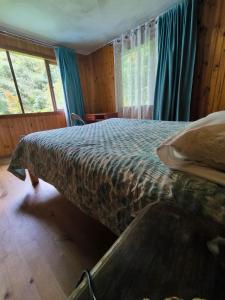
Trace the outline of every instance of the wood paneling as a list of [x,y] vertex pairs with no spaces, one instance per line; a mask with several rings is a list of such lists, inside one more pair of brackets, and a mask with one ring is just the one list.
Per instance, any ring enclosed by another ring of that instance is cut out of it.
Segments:
[[[196,60],[192,99],[192,119],[202,117],[212,112],[225,109],[225,15],[225,1],[221,0],[199,0],[198,22],[199,26]],[[114,58],[112,46],[106,46],[89,55],[78,55],[78,63],[86,113],[116,112],[115,97],[114,74]],[[53,60],[55,60],[53,49],[33,44],[29,42],[3,35],[0,35],[0,46],[10,50],[15,50],[40,56]]]
[[[85,105],[85,109],[86,113],[115,112],[115,103],[114,70],[114,65],[113,46],[106,46],[89,55],[85,55],[77,54],[81,82]],[[17,51],[45,58],[55,62],[54,49],[40,45],[35,44],[29,41],[23,40],[19,38],[11,37],[0,33],[0,48]]]
[[[14,115],[0,116],[0,157],[10,156],[21,136],[32,132],[51,129],[58,128],[66,126],[65,115],[63,111],[56,111],[58,112],[36,114]],[[31,42],[17,38],[8,36],[0,33],[0,47],[8,50],[17,51],[28,54],[41,57],[55,62],[55,57],[53,48],[50,48],[35,44]]]
[[199,26],[198,35],[197,53],[196,58],[195,74],[193,87],[192,104],[192,118],[195,119],[202,117],[212,112],[223,110],[225,109],[225,0],[199,0],[198,17],[198,22]]
[[78,55],[78,62],[80,74],[82,88],[84,97],[85,105],[85,109],[86,113],[94,113],[111,112],[115,112],[116,109],[115,104],[115,96],[114,73],[114,61],[113,46],[106,46],[87,56]]
[[[191,114],[193,120],[213,112],[225,109],[225,0],[199,0],[198,15],[198,36],[195,72],[193,86]],[[78,60],[82,86],[85,102],[85,108],[87,113],[94,113],[115,111],[114,63],[113,50],[113,46],[106,46],[87,56],[79,56]]]
[[19,38],[13,37],[8,36],[3,34],[0,34],[0,48],[3,48],[9,50],[16,51],[36,56],[43,57],[43,58],[55,61],[55,58],[54,49],[40,45],[35,44],[29,41],[23,40]]
[[97,91],[94,80],[94,72],[92,56],[90,55],[81,55],[77,55],[78,60],[78,64],[81,83],[84,101],[85,111],[87,113],[93,113],[97,112],[97,106],[95,102],[96,97],[95,96],[97,92]]
[[93,63],[94,71],[94,83],[98,92],[95,95],[95,102],[97,106],[98,112],[115,112],[115,94],[114,71],[114,61],[113,46],[105,46],[92,54]]
[[35,114],[15,115],[9,116],[0,116],[0,157],[5,157],[11,155],[17,144],[21,136],[33,132],[52,129],[59,128],[67,126],[66,125],[65,115],[63,111],[58,111],[58,112]]

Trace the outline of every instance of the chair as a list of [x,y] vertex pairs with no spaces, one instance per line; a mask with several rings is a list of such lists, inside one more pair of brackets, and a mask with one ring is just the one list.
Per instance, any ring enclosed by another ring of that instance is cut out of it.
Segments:
[[74,113],[71,113],[70,119],[71,117],[71,122],[72,126],[76,126],[77,125],[76,122],[77,120],[81,125],[85,125],[85,123],[83,119],[78,115]]

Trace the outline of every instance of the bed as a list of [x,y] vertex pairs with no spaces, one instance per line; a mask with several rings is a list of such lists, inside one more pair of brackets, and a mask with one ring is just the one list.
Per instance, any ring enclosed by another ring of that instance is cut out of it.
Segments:
[[17,146],[11,160],[8,170],[24,181],[26,177],[25,169],[29,169],[31,173],[56,187],[63,195],[77,206],[85,213],[96,219],[118,235],[125,229],[134,218],[147,204],[162,201],[173,201],[178,206],[195,214],[206,215],[221,223],[225,224],[225,187],[216,184],[196,176],[192,176],[182,172],[172,171],[161,163],[155,151],[156,147],[169,136],[182,129],[188,124],[184,122],[163,122],[157,121],[121,119],[117,118],[87,125],[33,133],[23,137]]

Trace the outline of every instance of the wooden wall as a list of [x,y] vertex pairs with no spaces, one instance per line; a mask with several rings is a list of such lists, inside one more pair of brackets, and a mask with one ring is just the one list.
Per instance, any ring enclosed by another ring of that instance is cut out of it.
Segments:
[[97,105],[96,107],[99,112],[115,112],[115,94],[114,71],[114,52],[112,46],[105,46],[92,54],[93,65],[94,69],[94,83],[98,92],[95,95],[95,102]]
[[[65,115],[63,111],[54,112],[37,114],[14,115],[4,116],[0,116],[0,157],[5,157],[10,155],[14,149],[18,141],[21,136],[32,132],[51,129],[62,127],[65,127],[66,125]],[[0,33],[0,47],[4,48],[4,49],[17,51],[28,54],[42,57],[51,61],[55,61],[54,49],[34,44],[30,42],[22,40],[18,38],[10,37]]]
[[78,62],[83,93],[85,104],[85,109],[87,113],[110,112],[115,112],[116,109],[115,104],[115,97],[114,74],[114,61],[113,46],[106,46],[87,56],[78,55]]
[[[193,87],[191,114],[193,120],[213,112],[225,109],[225,0],[199,0],[198,15],[198,36],[195,71]],[[82,56],[79,60],[81,79],[85,101],[85,107],[87,112],[92,112],[115,111],[114,72],[114,63],[113,50],[112,46],[107,46],[100,49],[94,53],[86,57]]]
[[[225,110],[225,0],[198,0],[198,36],[195,71],[193,86],[191,114],[193,120],[219,110]],[[100,49],[87,57],[82,57],[79,62],[81,79],[85,101],[86,112],[92,112],[115,111],[114,72],[114,67],[113,46],[107,46]]]
[[[225,109],[225,0],[199,0],[198,22],[199,24],[198,41],[196,59],[195,75],[193,84],[192,107],[192,120],[212,112]],[[87,56],[82,55],[78,55],[78,63],[85,104],[85,110],[87,113],[108,112],[116,112],[115,101],[114,72],[114,67],[113,46],[106,46]],[[27,52],[34,55],[40,55],[48,59],[55,60],[53,48],[42,47],[19,40],[10,38],[0,35],[0,46],[12,50]]]
[[10,156],[17,144],[21,136],[32,132],[52,129],[64,127],[66,126],[65,116],[63,111],[54,112],[37,114],[30,114],[7,116],[0,116],[0,157],[5,157]]
[[197,51],[194,82],[193,84],[192,107],[192,118],[195,119],[201,117],[213,112],[225,109],[225,0],[200,0],[199,3],[198,20],[199,26]]
[[[89,55],[77,55],[81,82],[84,98],[85,106],[85,110],[87,113],[108,112],[115,112],[114,71],[114,67],[113,46],[106,46]],[[50,60],[55,61],[54,49],[32,43],[28,41],[2,34],[0,34],[0,47],[7,49],[21,52],[42,57]]]
[[[193,119],[204,116],[211,112],[225,109],[225,16],[225,0],[199,0],[198,22],[199,26],[195,73],[193,87],[191,115]],[[115,99],[114,74],[114,67],[113,46],[106,46],[87,56],[82,55],[78,55],[78,63],[82,88],[84,97],[85,109],[86,113],[109,112],[116,112]],[[37,55],[41,54],[48,59],[55,59],[53,50],[46,47],[40,50],[40,46],[34,45],[30,47],[30,43],[22,41],[18,39],[15,44],[15,39],[0,36],[0,47],[4,47],[21,51],[28,51],[32,54]]]
[[[108,112],[115,112],[114,72],[113,48],[110,46],[106,46],[91,54],[86,56],[82,55],[78,55],[78,63],[82,88],[85,102],[85,110],[87,113]],[[6,116],[0,116],[0,157],[4,157],[10,155],[15,147],[20,136],[32,132],[62,127],[66,126],[66,124],[64,112],[55,112],[57,113],[37,114]],[[0,48],[17,51],[33,55],[42,57],[49,60],[55,61],[54,49],[35,44],[25,40],[0,34]]]
[[84,101],[85,112],[88,113],[93,113],[97,112],[97,104],[95,101],[95,95],[97,94],[97,90],[94,83],[95,82],[94,77],[94,72],[92,56],[90,55],[80,55],[78,54],[77,56],[79,71],[82,89]]
[[51,48],[35,44],[28,41],[13,37],[2,34],[0,34],[0,48],[3,48],[7,50],[12,50],[21,52],[36,56],[40,56],[46,59],[53,60],[55,60],[55,56],[53,48]]

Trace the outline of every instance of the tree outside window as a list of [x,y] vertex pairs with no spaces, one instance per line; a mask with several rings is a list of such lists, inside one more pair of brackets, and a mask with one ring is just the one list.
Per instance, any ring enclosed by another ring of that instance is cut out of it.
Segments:
[[63,95],[60,77],[57,69],[57,65],[41,58],[0,49],[0,115],[5,115],[27,113],[38,113],[56,111],[54,110],[63,109],[63,104],[64,100]]

